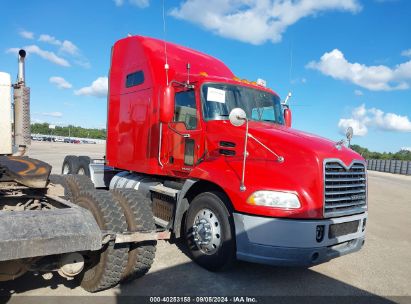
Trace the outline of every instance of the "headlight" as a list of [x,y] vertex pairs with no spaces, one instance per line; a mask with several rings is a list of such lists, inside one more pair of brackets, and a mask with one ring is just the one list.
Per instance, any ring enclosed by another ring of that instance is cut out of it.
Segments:
[[286,192],[270,191],[256,191],[247,199],[247,203],[251,205],[265,206],[279,208],[285,208],[296,209],[301,207],[300,202],[296,194]]

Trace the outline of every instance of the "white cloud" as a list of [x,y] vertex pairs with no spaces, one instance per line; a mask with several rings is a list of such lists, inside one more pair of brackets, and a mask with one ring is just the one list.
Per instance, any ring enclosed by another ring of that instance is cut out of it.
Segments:
[[360,90],[356,89],[355,91],[354,89],[354,94],[357,96],[362,96],[365,94]]
[[49,82],[56,85],[59,89],[68,89],[72,88],[72,84],[71,84],[64,79],[64,78],[56,76],[52,76],[54,77],[50,77]]
[[366,125],[361,122],[361,121],[353,119],[340,119],[338,126],[342,134],[345,134],[348,127],[352,127],[354,132],[353,131],[354,136],[364,136],[368,133],[368,129]]
[[67,60],[58,56],[53,52],[43,50],[37,46],[35,45],[31,45],[24,48],[28,54],[34,53],[32,54],[36,54],[42,58],[61,66],[69,67],[70,65]]
[[401,150],[406,151],[410,151],[411,153],[411,147],[402,147]]
[[44,123],[44,120],[43,120],[36,118],[31,118],[31,123]]
[[172,9],[170,13],[174,17],[192,22],[201,26],[221,36],[257,45],[269,41],[276,43],[282,40],[282,35],[288,27],[305,17],[317,15],[319,13],[332,10],[347,11],[354,13],[362,10],[358,0],[299,0],[297,1],[285,0],[186,0],[177,8]]
[[53,36],[46,34],[41,34],[38,40],[49,44],[54,45],[59,47],[59,54],[64,55],[69,55],[73,57],[74,57],[74,63],[85,68],[90,68],[90,63],[86,57],[82,55],[79,48],[72,42],[68,40],[61,40],[57,39]]
[[61,41],[52,36],[45,34],[41,34],[38,40],[42,42],[45,42],[54,45],[60,46],[62,43]]
[[89,69],[91,66],[90,62],[85,58],[81,56],[80,55],[81,59],[78,59],[74,60],[74,64],[75,63],[80,66],[84,68]]
[[350,118],[343,118],[339,120],[338,126],[341,133],[345,134],[346,128],[350,126],[353,128],[355,136],[365,136],[368,132],[368,128],[374,128],[378,130],[386,131],[407,132],[411,132],[411,122],[407,116],[402,116],[397,114],[391,113],[384,113],[382,110],[374,108],[367,109],[364,104],[353,109]]
[[59,112],[44,112],[42,113],[41,114],[41,115],[51,117],[57,118],[61,118],[63,115],[63,113]]
[[408,50],[403,50],[401,53],[401,55],[407,57],[411,57],[411,49],[406,49]]
[[79,50],[77,46],[73,43],[71,41],[65,40],[64,40],[61,45],[60,51],[63,52],[67,53],[71,55],[75,55],[79,54]]
[[23,30],[19,32],[19,35],[22,37],[26,39],[34,39],[34,33],[32,32],[27,31]]
[[332,77],[336,79],[348,81],[353,83],[359,86],[370,90],[377,91],[404,90],[410,88],[411,78],[411,60],[401,64],[397,65],[393,68],[382,65],[374,66],[368,66],[358,63],[352,63],[348,61],[340,50],[334,48],[334,50],[323,55],[318,62],[314,61],[309,62],[306,67],[309,68],[318,70],[324,74]]
[[72,55],[77,55],[79,54],[79,50],[77,46],[72,42],[68,40],[61,41],[52,36],[46,34],[42,34],[39,38],[39,41],[48,43],[53,45],[60,46],[59,51],[65,53]]
[[[70,63],[65,59],[58,56],[53,52],[47,51],[40,48],[36,45],[28,45],[30,46],[25,46],[24,48],[28,55],[33,54],[35,54],[46,60],[47,60],[53,63],[61,66],[68,67],[70,66]],[[19,50],[18,48],[11,48],[5,51],[8,53],[13,53],[17,54]]]
[[105,97],[107,96],[108,88],[108,78],[106,77],[100,77],[95,80],[95,82],[94,80],[90,86],[81,88],[81,89],[75,91],[75,95],[82,95],[100,97]]
[[[128,0],[128,2],[132,5],[142,8],[145,8],[149,6],[150,2],[149,0]],[[114,0],[115,5],[118,6],[122,6],[124,4],[124,0]]]
[[20,49],[21,48],[10,48],[6,50],[6,53],[10,53],[13,54],[18,55],[18,53]]

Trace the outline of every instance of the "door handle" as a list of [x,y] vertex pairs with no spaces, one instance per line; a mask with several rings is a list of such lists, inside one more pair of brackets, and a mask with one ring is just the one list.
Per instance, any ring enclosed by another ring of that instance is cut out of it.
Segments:
[[175,133],[185,138],[189,138],[191,137],[190,134],[185,134],[180,132],[173,128],[169,125],[168,124],[168,128]]

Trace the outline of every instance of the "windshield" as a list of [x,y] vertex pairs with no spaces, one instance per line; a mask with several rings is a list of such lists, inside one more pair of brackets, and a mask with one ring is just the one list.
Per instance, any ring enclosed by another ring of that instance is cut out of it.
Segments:
[[270,93],[261,90],[235,85],[216,83],[211,84],[204,84],[202,87],[202,103],[205,120],[224,120],[228,119],[229,114],[233,108],[241,108],[246,112],[248,120],[259,121],[266,121],[284,125],[282,106],[278,97]]

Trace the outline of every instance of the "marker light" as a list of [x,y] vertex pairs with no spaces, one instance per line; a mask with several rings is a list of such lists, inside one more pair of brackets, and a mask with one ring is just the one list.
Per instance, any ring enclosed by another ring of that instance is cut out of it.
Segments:
[[207,72],[202,71],[202,72],[199,73],[200,76],[207,77],[208,76]]
[[266,206],[268,207],[279,208],[296,209],[301,207],[300,201],[296,195],[292,193],[275,191],[256,191],[247,199],[247,203],[251,205],[260,206]]
[[257,84],[261,86],[266,87],[267,85],[266,81],[263,79],[259,78],[258,80],[257,78]]

